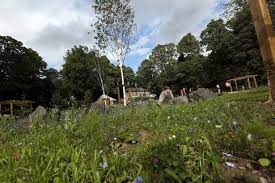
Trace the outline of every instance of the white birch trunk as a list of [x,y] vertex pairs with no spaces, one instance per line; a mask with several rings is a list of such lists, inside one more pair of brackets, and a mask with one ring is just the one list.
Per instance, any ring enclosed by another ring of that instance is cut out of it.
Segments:
[[124,77],[123,68],[122,64],[119,65],[121,73],[121,77],[123,89],[123,103],[125,107],[127,104],[126,91]]

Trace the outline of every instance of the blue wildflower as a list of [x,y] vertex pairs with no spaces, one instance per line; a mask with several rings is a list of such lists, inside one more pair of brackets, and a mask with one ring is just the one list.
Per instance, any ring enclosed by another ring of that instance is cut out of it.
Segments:
[[140,176],[136,177],[136,179],[132,182],[135,183],[143,183],[143,177],[141,176]]

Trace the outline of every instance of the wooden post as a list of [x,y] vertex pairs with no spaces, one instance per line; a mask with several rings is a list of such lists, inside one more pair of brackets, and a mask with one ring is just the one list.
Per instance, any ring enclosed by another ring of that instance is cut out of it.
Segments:
[[13,103],[14,102],[10,101],[10,114],[12,117],[13,113]]
[[271,102],[275,101],[275,37],[272,26],[272,21],[269,10],[267,5],[266,0],[248,0],[248,2],[251,12],[258,39],[259,44],[261,51],[263,61],[267,69],[267,73],[269,85],[270,101]]
[[236,80],[234,80],[235,85],[236,89],[236,91],[240,90],[238,89],[238,85]]
[[253,77],[255,88],[257,88],[258,87],[256,79],[256,76]]
[[248,85],[249,91],[251,89],[250,78],[247,78]]

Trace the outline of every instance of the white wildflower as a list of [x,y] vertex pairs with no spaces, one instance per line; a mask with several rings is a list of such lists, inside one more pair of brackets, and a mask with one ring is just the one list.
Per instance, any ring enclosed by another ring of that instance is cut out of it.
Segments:
[[99,150],[101,151],[98,153],[102,154],[103,152],[103,150]]
[[170,118],[172,117],[168,116],[168,120],[172,119]]
[[117,139],[117,137],[112,138],[116,141]]
[[108,164],[109,163],[105,162],[100,166],[103,166],[101,167],[105,169],[108,168]]
[[252,140],[252,136],[253,135],[249,134],[248,133],[247,138],[250,142]]
[[222,153],[223,155],[229,157],[233,157],[233,155],[228,153]]
[[175,139],[177,137],[174,135],[171,137]]
[[206,122],[211,123],[211,121],[209,120]]
[[236,164],[231,162],[227,162],[225,163],[228,167],[232,168],[236,168]]
[[196,117],[194,117],[195,122],[198,118]]
[[215,125],[216,128],[222,128],[222,125]]
[[23,143],[19,143],[14,146],[21,146],[22,144]]

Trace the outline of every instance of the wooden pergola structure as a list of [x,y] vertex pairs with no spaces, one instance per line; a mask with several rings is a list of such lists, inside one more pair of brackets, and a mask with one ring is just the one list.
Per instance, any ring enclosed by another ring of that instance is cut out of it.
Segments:
[[253,87],[251,87],[251,82],[250,82],[252,78],[254,84],[254,88],[257,88],[258,87],[256,77],[258,76],[256,75],[246,75],[248,76],[244,76],[231,79],[230,79],[226,81],[230,83],[230,91],[233,92],[232,82],[233,82],[235,86],[235,90],[238,91],[239,91],[238,82],[239,81],[243,81],[243,80],[247,81],[247,85],[249,90]]
[[248,2],[251,12],[258,39],[259,44],[264,64],[267,70],[268,83],[269,85],[270,102],[275,102],[275,0],[248,0]]
[[8,101],[0,101],[0,114],[8,112],[11,114],[9,115],[13,115],[14,111],[14,110],[16,107],[22,110],[25,109],[32,109],[35,102],[26,100],[21,101],[15,100],[10,100]]

